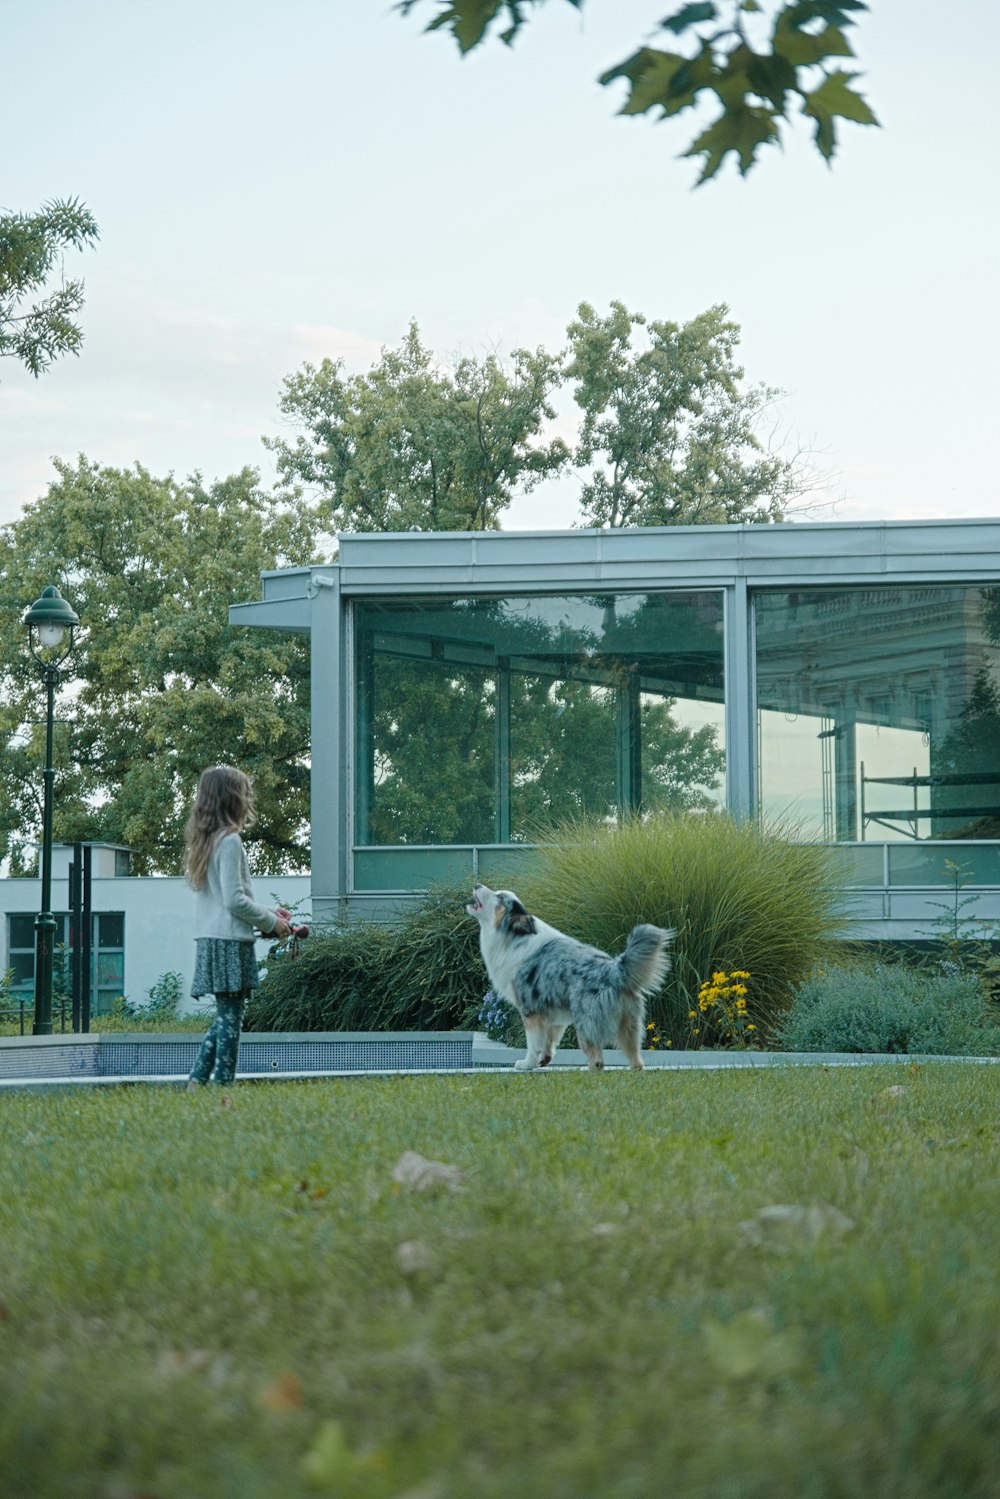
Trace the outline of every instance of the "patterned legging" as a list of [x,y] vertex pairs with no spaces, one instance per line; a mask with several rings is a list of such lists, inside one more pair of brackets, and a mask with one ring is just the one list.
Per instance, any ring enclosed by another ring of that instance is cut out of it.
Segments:
[[204,1038],[190,1076],[191,1081],[203,1084],[211,1083],[223,1085],[231,1083],[235,1076],[237,1064],[244,1004],[247,996],[240,994],[222,994],[216,996],[217,1014]]

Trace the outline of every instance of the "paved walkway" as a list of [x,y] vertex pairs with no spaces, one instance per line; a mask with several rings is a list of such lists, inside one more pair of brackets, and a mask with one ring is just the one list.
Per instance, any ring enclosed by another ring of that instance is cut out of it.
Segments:
[[[644,1055],[647,1071],[719,1071],[737,1069],[811,1067],[862,1067],[876,1065],[1000,1065],[1000,1057],[985,1057],[891,1054],[706,1052],[660,1052]],[[313,1082],[336,1079],[402,1076],[453,1076],[506,1075],[526,1085],[527,1074],[515,1072],[511,1064],[481,1065],[469,1068],[381,1068],[246,1074],[238,1075],[235,1083]],[[187,1083],[187,1073],[173,1074],[0,1079],[0,1091],[19,1089],[47,1092],[59,1089],[156,1085],[178,1088]],[[574,1060],[564,1061],[557,1056],[558,1065],[538,1070],[529,1076],[585,1075],[589,1069]],[[628,1070],[623,1064],[611,1063],[605,1069],[608,1073]]]

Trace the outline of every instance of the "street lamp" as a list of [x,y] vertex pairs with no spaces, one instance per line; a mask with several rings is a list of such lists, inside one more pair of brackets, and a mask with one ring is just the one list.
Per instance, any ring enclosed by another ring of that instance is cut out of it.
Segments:
[[72,650],[74,627],[80,623],[78,616],[56,587],[48,586],[23,617],[31,653],[44,669],[47,695],[46,748],[44,782],[41,909],[35,923],[36,945],[35,978],[35,1009],[33,1035],[52,1034],[52,974],[56,921],[51,909],[51,881],[53,793],[54,770],[52,765],[55,686],[59,675],[59,668]]

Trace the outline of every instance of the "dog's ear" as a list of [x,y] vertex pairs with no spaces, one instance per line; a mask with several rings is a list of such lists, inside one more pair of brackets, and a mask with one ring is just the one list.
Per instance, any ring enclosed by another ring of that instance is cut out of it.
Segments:
[[535,921],[520,901],[512,895],[506,902],[506,912],[503,922],[503,928],[513,936],[527,936],[535,934],[537,930]]

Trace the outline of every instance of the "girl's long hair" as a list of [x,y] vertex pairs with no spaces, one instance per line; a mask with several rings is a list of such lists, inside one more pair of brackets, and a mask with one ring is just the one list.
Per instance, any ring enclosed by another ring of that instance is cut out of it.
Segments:
[[237,768],[217,765],[202,772],[185,831],[185,870],[188,881],[196,891],[205,886],[208,865],[215,842],[220,835],[241,830],[256,819],[252,786],[248,777]]

